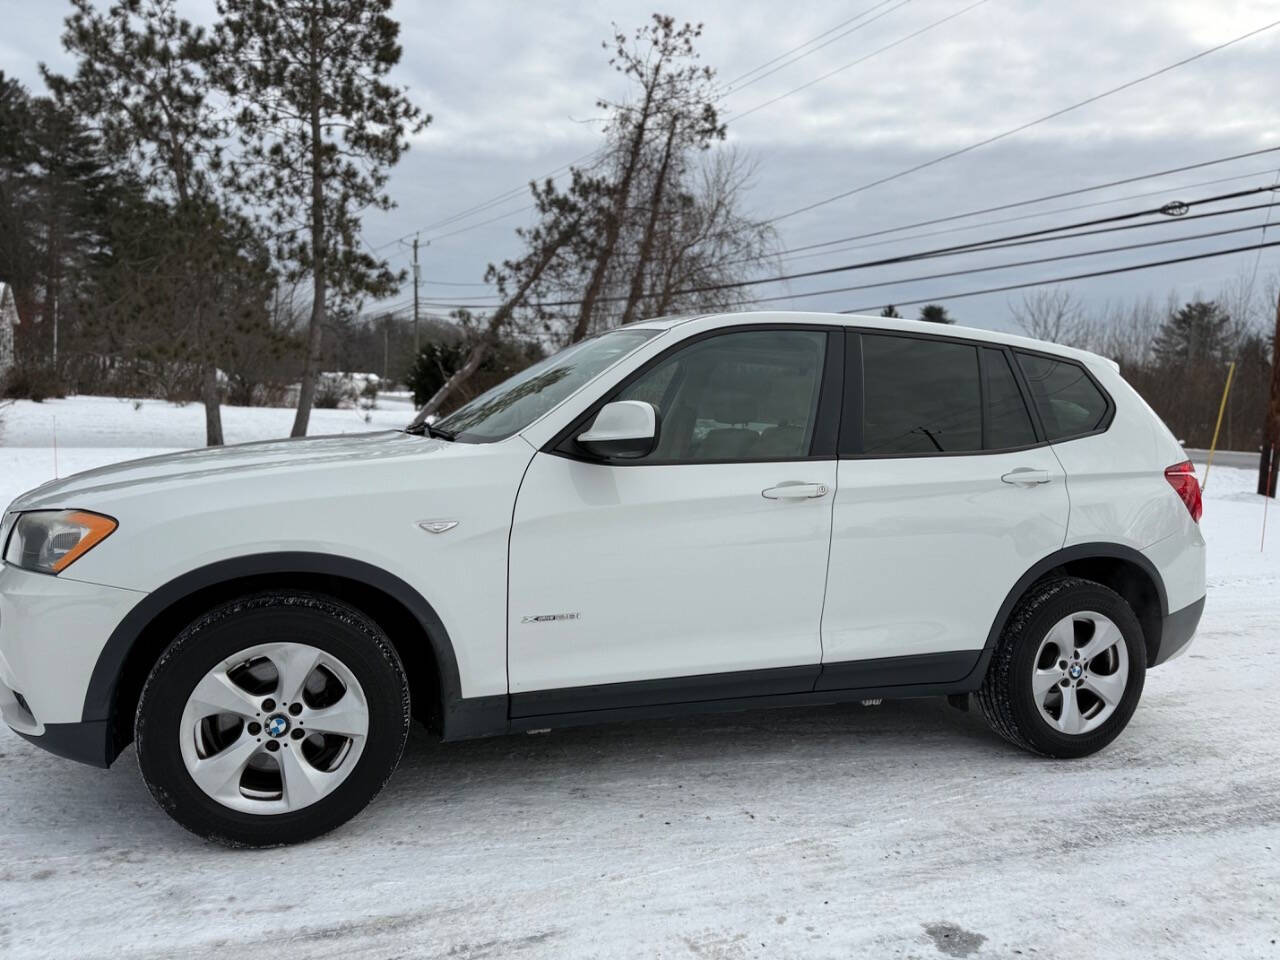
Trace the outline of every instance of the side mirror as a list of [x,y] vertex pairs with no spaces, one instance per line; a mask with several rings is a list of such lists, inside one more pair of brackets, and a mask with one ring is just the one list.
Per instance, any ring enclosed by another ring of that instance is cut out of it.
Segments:
[[577,437],[577,442],[591,454],[602,458],[621,459],[637,459],[645,456],[656,447],[658,431],[658,415],[652,404],[642,401],[614,401],[602,407],[588,430]]

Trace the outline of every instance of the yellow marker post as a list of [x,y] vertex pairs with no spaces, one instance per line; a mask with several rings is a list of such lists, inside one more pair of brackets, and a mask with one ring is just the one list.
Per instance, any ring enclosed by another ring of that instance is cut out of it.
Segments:
[[1207,482],[1224,414],[1236,364],[1234,361],[1230,363],[1229,368],[1210,448],[1208,454],[1204,479],[1201,485],[1202,490],[1207,487]]

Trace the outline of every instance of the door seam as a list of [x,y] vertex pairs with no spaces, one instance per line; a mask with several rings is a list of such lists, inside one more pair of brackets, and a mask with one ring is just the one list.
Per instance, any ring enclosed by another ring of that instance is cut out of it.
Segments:
[[1064,524],[1064,531],[1062,540],[1059,545],[1059,549],[1065,548],[1069,540],[1071,527],[1070,526],[1073,510],[1069,474],[1057,453],[1054,444],[1050,443],[1047,447],[1052,453],[1062,473],[1063,479],[1064,491],[1067,497],[1068,512]]
[[816,690],[820,681],[825,664],[825,640],[823,634],[825,619],[825,604],[830,586],[831,568],[834,534],[834,513],[839,490],[841,461],[838,457],[834,460],[835,468],[835,478],[833,484],[829,514],[828,533],[828,550],[824,573],[823,591],[819,614],[819,653],[818,670],[815,675],[811,692]]
[[520,496],[527,474],[540,451],[521,436],[521,440],[531,447],[532,454],[523,471],[513,499],[506,548],[504,596],[504,623],[503,628],[504,650],[504,660],[506,679],[506,706],[504,712],[510,722],[511,716],[510,639],[511,611],[510,589],[511,585],[511,548],[517,509]]

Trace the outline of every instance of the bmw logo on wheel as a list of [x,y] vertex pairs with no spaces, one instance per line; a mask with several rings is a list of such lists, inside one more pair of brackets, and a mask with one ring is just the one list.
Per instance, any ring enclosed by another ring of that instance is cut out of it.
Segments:
[[283,714],[276,714],[267,719],[264,726],[268,735],[272,737],[281,737],[289,730],[289,721]]

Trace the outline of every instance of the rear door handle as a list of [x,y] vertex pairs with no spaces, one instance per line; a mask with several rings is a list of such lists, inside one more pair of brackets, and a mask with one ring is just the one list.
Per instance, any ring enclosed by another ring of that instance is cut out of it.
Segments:
[[1052,478],[1047,470],[1021,467],[1001,476],[1002,482],[1009,484],[1023,486],[1032,486],[1050,483]]
[[786,481],[762,491],[762,496],[767,499],[781,500],[802,499],[812,499],[824,497],[828,493],[829,489],[827,485],[819,483],[811,483],[799,481]]

